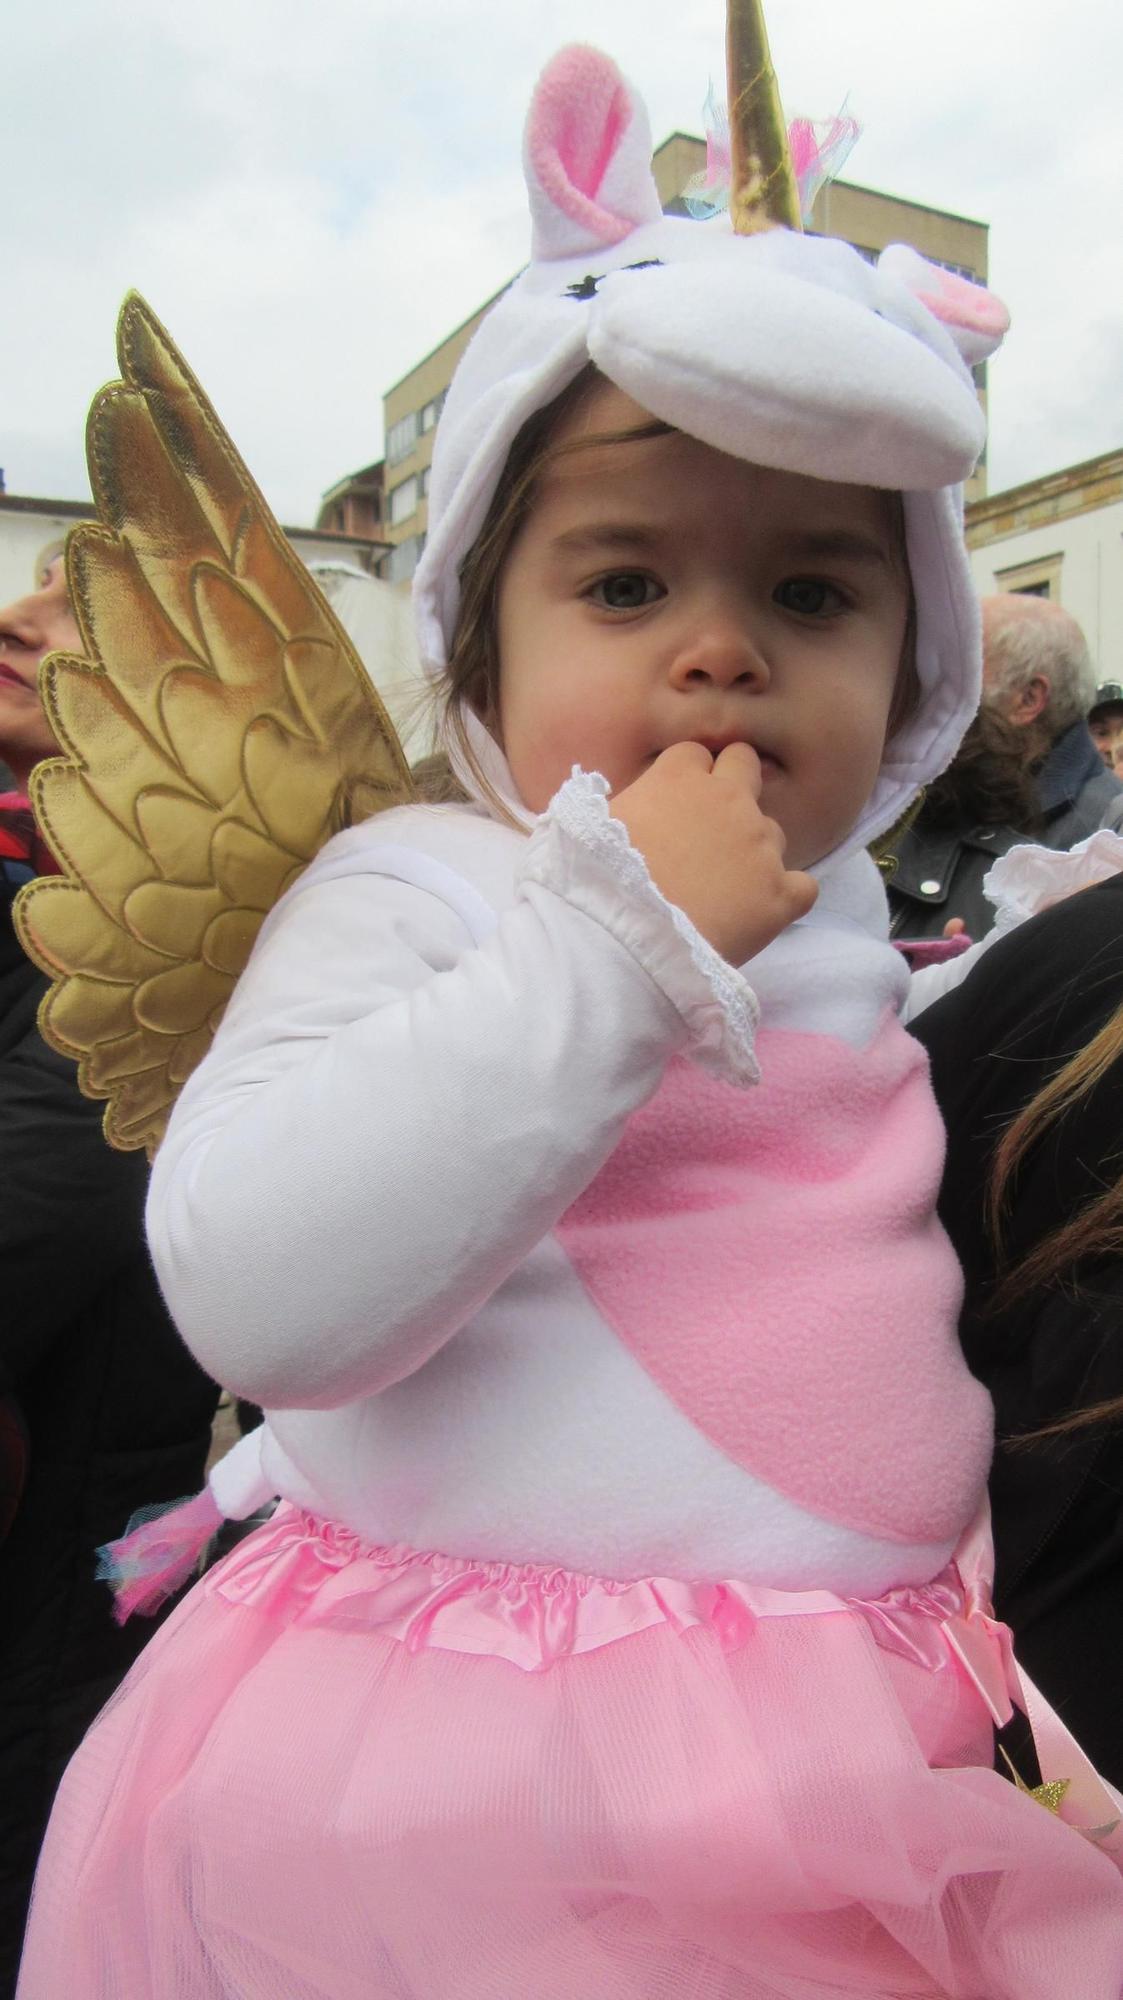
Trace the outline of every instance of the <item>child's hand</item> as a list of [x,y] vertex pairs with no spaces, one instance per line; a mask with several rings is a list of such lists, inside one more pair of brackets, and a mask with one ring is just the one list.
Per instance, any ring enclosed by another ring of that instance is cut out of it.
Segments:
[[685,741],[661,753],[643,775],[612,798],[609,811],[623,823],[661,893],[681,909],[718,953],[734,966],[744,964],[812,906],[819,890],[807,873],[784,869],[784,836],[779,826],[760,811],[761,768],[756,753],[746,744],[730,745],[715,758],[702,745]]

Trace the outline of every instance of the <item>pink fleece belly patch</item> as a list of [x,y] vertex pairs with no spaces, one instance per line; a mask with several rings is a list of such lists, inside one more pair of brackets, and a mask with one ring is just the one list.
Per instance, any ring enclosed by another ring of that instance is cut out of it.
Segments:
[[681,1410],[732,1459],[819,1516],[892,1540],[930,1542],[953,1538],[976,1506],[989,1461],[992,1429],[989,1398],[966,1370],[955,1333],[962,1287],[956,1260],[933,1211],[943,1156],[943,1137],[921,1048],[888,1016],[873,1044],[861,1051],[826,1036],[766,1031],[757,1038],[764,1082],[748,1093],[725,1085],[683,1059],[672,1063],[653,1102],[633,1116],[613,1157],[559,1224],[558,1236],[585,1287],[614,1331]]

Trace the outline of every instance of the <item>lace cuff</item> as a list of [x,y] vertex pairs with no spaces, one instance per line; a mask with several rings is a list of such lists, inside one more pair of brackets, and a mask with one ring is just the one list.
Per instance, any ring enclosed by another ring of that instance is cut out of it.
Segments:
[[744,1087],[760,1081],[754,1050],[754,1035],[761,1011],[755,994],[741,973],[720,957],[683,913],[659,892],[639,851],[632,846],[623,823],[608,813],[609,786],[602,775],[575,768],[533,831],[518,879],[546,886],[602,925],[627,948],[681,1014],[689,1032],[691,1056],[710,1072]]
[[982,889],[997,911],[995,929],[1002,934],[1066,897],[1106,879],[1123,869],[1123,837],[1107,829],[1098,829],[1069,850],[1056,850],[1032,844],[1017,845],[997,860],[984,879]]

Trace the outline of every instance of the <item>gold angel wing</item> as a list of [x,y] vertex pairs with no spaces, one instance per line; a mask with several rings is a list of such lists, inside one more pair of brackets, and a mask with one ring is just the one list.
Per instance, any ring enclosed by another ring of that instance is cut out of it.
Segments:
[[413,794],[408,767],[387,714],[336,618],[288,543],[190,371],[145,302],[130,294],[119,317],[118,354],[123,380],[102,390],[90,413],[86,446],[99,523],[73,529],[67,547],[68,586],[87,658],[57,654],[43,664],[43,699],[63,756],[38,766],[31,787],[38,824],[64,873],[36,879],[21,892],[15,916],[24,947],[54,982],[39,1014],[42,1033],[57,1050],[78,1058],[81,1089],[107,1100],[105,1135],[117,1148],[156,1151],[177,1093],[209,1045],[265,914],[333,833]]

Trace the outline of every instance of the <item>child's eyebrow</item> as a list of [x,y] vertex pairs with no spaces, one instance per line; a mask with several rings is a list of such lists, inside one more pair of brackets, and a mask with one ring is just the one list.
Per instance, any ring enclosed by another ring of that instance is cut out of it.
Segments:
[[805,560],[839,560],[891,567],[893,559],[889,548],[875,536],[852,530],[838,529],[795,534],[783,538],[784,554],[791,558]]
[[665,541],[665,532],[650,525],[632,524],[625,521],[604,521],[584,524],[561,533],[552,540],[552,548],[558,554],[587,553],[607,550],[652,551]]

